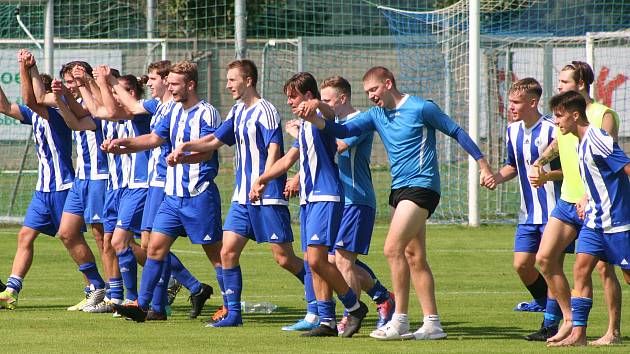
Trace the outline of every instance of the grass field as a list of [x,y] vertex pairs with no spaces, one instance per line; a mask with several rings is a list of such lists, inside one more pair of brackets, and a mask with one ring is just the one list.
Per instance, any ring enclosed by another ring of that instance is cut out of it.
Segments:
[[[540,352],[546,350],[544,344],[523,341],[520,337],[538,328],[543,315],[511,311],[516,302],[528,300],[529,296],[511,268],[512,226],[490,226],[474,229],[457,226],[428,226],[429,257],[436,280],[438,308],[448,335],[448,340],[427,342],[411,341],[381,342],[367,337],[377,319],[373,305],[360,333],[350,339],[305,339],[279,329],[283,325],[292,323],[303,316],[304,306],[301,287],[296,279],[276,266],[266,245],[249,244],[241,259],[244,282],[243,301],[271,301],[279,306],[272,314],[245,315],[243,328],[217,329],[205,328],[200,320],[188,320],[187,290],[182,290],[174,305],[174,312],[167,322],[141,324],[114,318],[110,315],[69,312],[64,308],[77,302],[82,297],[82,277],[58,240],[42,235],[36,243],[35,259],[19,300],[19,308],[14,311],[0,310],[0,327],[4,331],[2,346],[12,352],[168,352],[291,353],[314,352],[346,353],[419,352]],[[174,250],[194,274],[217,289],[214,274],[200,248],[192,246],[185,238],[175,243]],[[388,287],[390,274],[381,252],[387,225],[378,225],[375,231],[371,255],[365,258]],[[4,280],[9,273],[16,243],[17,228],[0,229],[0,275]],[[589,323],[589,340],[605,332],[607,321],[599,278],[595,280],[595,303]],[[630,345],[624,345],[608,348],[568,349],[574,352],[630,352]],[[421,317],[417,301],[413,297],[410,312],[412,326],[418,328]],[[204,321],[220,302],[219,297],[212,297],[202,316]],[[624,342],[630,343],[630,323],[624,320],[622,328]],[[622,285],[625,299],[630,296],[630,287]],[[622,318],[627,320],[630,309],[625,304]],[[575,257],[569,255],[566,262],[568,271]]]

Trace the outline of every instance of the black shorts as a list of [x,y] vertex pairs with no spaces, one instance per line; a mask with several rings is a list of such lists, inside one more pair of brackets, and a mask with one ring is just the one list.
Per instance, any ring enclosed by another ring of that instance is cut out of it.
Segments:
[[440,198],[440,194],[431,189],[420,187],[403,187],[398,189],[392,189],[389,198],[389,205],[396,208],[399,202],[403,200],[410,200],[420,207],[429,211],[429,217],[433,214],[439,203]]

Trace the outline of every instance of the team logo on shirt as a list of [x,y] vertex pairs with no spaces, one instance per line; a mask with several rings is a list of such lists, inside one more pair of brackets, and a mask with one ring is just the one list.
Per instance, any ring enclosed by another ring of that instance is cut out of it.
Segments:
[[543,143],[542,139],[539,137],[535,139],[534,144],[536,147],[540,147]]

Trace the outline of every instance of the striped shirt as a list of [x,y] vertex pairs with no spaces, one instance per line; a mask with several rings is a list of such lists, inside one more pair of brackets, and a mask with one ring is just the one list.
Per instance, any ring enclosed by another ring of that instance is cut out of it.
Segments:
[[334,137],[325,133],[309,122],[303,121],[300,127],[298,138],[292,146],[299,149],[300,153],[300,204],[303,205],[312,202],[330,201],[335,202],[340,202],[343,197],[343,188],[340,180],[338,167],[335,161],[335,157],[337,149],[336,140]]
[[[560,194],[561,181],[549,181],[541,188],[534,188],[530,183],[528,177],[531,165],[545,150],[555,137],[555,126],[550,116],[542,116],[532,127],[526,128],[523,120],[512,123],[508,126],[506,139],[507,153],[506,164],[516,168],[520,185],[521,203],[519,213],[519,224],[535,224],[539,225],[546,224]],[[543,166],[545,171],[560,169],[559,159],[555,159],[549,165]]]
[[34,139],[38,161],[38,174],[36,186],[36,191],[45,192],[63,191],[71,188],[74,177],[74,171],[72,165],[71,147],[72,143],[72,132],[67,126],[57,110],[53,108],[47,108],[49,118],[47,120],[40,116],[29,108],[21,105],[19,106],[23,119],[20,124],[32,125]]
[[[130,170],[130,159],[128,154],[116,155],[118,154],[107,153],[108,163],[108,190],[113,190],[127,187],[128,185]],[[125,127],[125,121],[110,121],[102,120],[102,130],[106,139],[115,139],[128,137]]]
[[[171,150],[185,142],[198,139],[215,132],[221,122],[218,111],[210,104],[202,100],[193,106],[185,110],[180,102],[174,105],[169,117],[162,119],[153,131],[156,135],[170,143]],[[172,196],[185,197],[194,197],[205,191],[218,173],[218,154],[215,152],[210,160],[192,164],[179,164],[173,167],[168,166],[165,187],[165,193]]]
[[580,172],[588,197],[588,205],[586,209],[585,226],[592,229],[601,230],[605,233],[616,233],[630,230],[630,178],[624,173],[624,168],[630,161],[618,144],[605,131],[590,125],[577,148]]
[[[148,165],[149,185],[155,187],[164,187],[165,185],[167,167],[166,158],[170,152],[170,144],[167,142],[151,150],[150,153]],[[157,99],[152,99],[150,100],[143,100],[142,104],[146,111],[152,114],[150,125],[150,130],[152,131],[162,119],[170,114],[172,107],[175,103],[172,99],[163,103]]]
[[288,201],[284,198],[283,193],[286,178],[285,174],[269,182],[260,201],[251,203],[248,196],[252,183],[258,179],[264,172],[268,156],[268,148],[271,143],[279,144],[281,149],[281,156],[283,153],[283,140],[279,114],[271,103],[263,98],[250,107],[246,107],[243,103],[238,103],[233,106],[226,120],[215,132],[215,137],[229,146],[236,144],[236,162],[235,185],[232,201],[240,204],[271,205],[288,205]]
[[[103,139],[103,133],[100,120],[95,119],[97,129],[93,131],[74,131],[73,136],[76,146],[77,157],[76,166],[76,178],[84,180],[103,180],[108,178],[108,159],[105,152],[100,149]],[[76,100],[81,104],[83,99]]]
[[[128,188],[132,189],[143,188],[148,188],[148,167],[150,152],[148,151],[142,151],[134,153],[128,154],[130,160],[129,167],[129,175]],[[150,133],[150,128],[151,114],[137,114],[133,119],[124,121],[125,131],[126,137],[133,138]]]

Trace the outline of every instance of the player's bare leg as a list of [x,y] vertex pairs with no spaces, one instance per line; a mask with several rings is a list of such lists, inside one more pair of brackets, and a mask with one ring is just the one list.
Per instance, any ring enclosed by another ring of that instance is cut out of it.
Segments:
[[599,261],[596,266],[598,272],[604,288],[605,299],[607,305],[609,322],[607,331],[603,336],[596,340],[588,343],[589,345],[598,346],[617,344],[621,343],[620,325],[621,311],[621,286],[617,277],[613,266],[603,261]]
[[556,218],[550,217],[544,231],[536,258],[537,263],[548,285],[550,292],[555,296],[562,311],[564,320],[556,335],[548,339],[547,342],[551,343],[560,341],[565,338],[570,334],[573,327],[570,302],[570,289],[568,281],[563,271],[564,251],[569,244],[575,239],[577,232],[572,226],[567,224]]
[[[592,281],[592,272],[596,265],[599,259],[596,257],[589,254],[581,253],[576,254],[576,260],[573,268],[574,280],[574,289],[572,294],[574,297],[587,298],[592,299],[593,294]],[[552,347],[559,346],[584,346],[587,344],[586,335],[586,325],[581,326],[573,326],[569,336],[560,341],[554,342],[550,342],[548,345]]]

